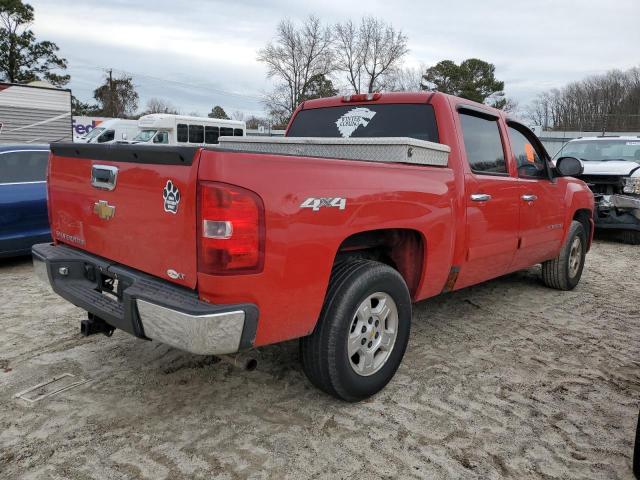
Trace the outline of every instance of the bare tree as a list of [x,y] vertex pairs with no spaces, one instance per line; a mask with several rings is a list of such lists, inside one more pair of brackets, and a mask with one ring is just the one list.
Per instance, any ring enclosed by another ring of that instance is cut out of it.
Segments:
[[397,68],[388,78],[387,89],[391,91],[419,91],[422,89],[423,81],[423,74],[426,69],[427,68],[422,66],[418,68],[413,68],[409,67],[405,68]]
[[178,109],[172,104],[166,100],[153,97],[155,98],[151,98],[147,101],[146,108],[144,114],[164,113],[169,114],[179,114]]
[[245,113],[239,110],[235,110],[235,111],[231,113],[231,119],[239,121],[244,121],[245,119]]
[[527,115],[531,121],[548,129],[588,131],[631,131],[640,129],[640,68],[634,68],[627,71],[612,70],[604,74],[588,77],[580,81],[571,83],[561,89],[554,89],[540,94],[527,108]]
[[249,116],[246,120],[246,125],[247,129],[257,129],[262,126],[263,127],[269,127],[270,123],[268,119],[254,116],[252,115],[253,116]]
[[369,92],[386,89],[393,84],[392,76],[399,67],[404,56],[408,53],[407,38],[400,30],[395,30],[393,26],[373,17],[363,17],[360,25],[356,26],[351,20],[337,24],[334,28],[335,37],[336,67],[339,71],[346,73],[347,80],[354,93]]
[[302,25],[298,26],[289,20],[284,20],[279,23],[275,39],[258,52],[258,61],[265,63],[267,67],[268,77],[276,79],[277,83],[273,92],[265,97],[265,103],[269,111],[278,115],[283,119],[291,115],[304,95],[310,80],[318,75],[325,75],[333,70],[333,58],[331,30],[320,22],[319,18],[315,16],[309,16]]

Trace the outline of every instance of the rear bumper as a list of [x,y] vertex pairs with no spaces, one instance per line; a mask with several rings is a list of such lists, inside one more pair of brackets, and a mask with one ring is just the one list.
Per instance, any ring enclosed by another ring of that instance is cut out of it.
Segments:
[[[196,292],[73,248],[62,245],[38,244],[32,248],[35,274],[56,293],[72,303],[99,317],[110,325],[142,338],[155,340],[195,354],[211,355],[233,353],[253,346],[258,318],[258,309],[254,304],[214,305],[199,300]],[[117,292],[108,292],[113,280],[117,280]]]

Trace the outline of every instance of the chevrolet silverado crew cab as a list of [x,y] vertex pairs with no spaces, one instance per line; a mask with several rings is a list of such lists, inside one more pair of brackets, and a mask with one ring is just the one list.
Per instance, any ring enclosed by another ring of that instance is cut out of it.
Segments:
[[581,174],[583,164],[574,158],[562,158],[554,166],[538,140],[525,126],[486,106],[443,94],[422,92],[370,94],[312,100],[299,105],[283,138],[221,137],[219,145],[210,147],[52,144],[48,180],[48,194],[53,243],[33,246],[35,270],[59,295],[89,312],[82,324],[85,333],[111,333],[116,327],[142,339],[159,341],[196,354],[221,355],[299,338],[303,370],[314,385],[340,399],[354,402],[378,392],[390,381],[400,364],[408,342],[413,302],[462,288],[541,263],[544,284],[566,291],[578,284],[593,233],[593,194],[583,182],[567,176]]
[[583,162],[584,168],[583,174],[579,176],[593,191],[595,198],[595,224],[596,228],[618,231],[626,243],[640,245],[640,136],[603,136],[601,137],[585,137],[569,141],[557,155],[578,158]]

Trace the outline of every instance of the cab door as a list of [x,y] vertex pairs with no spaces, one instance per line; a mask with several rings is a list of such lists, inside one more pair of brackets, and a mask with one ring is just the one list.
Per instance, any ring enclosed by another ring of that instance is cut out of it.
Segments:
[[519,183],[510,170],[508,157],[505,153],[503,134],[497,117],[488,112],[463,109],[458,112],[464,143],[465,154],[469,169],[465,175],[466,233],[466,259],[460,270],[455,287],[459,288],[478,283],[507,273],[514,259],[518,244],[519,196]]
[[548,155],[534,134],[527,128],[519,123],[510,121],[507,128],[511,154],[517,167],[520,188],[519,189],[520,214],[519,223],[519,243],[513,264],[513,270],[527,267],[556,257],[560,249],[564,231],[565,212],[564,189],[551,177]]

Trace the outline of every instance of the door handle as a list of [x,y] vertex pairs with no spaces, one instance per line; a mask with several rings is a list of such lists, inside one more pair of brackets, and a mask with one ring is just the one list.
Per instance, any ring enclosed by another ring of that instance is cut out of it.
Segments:
[[477,202],[483,202],[491,200],[492,196],[488,194],[471,194],[470,198],[471,198],[472,201]]
[[118,168],[114,166],[102,165],[93,165],[91,172],[91,185],[99,189],[107,190],[111,191],[115,189],[117,178]]
[[530,194],[524,194],[526,195],[522,195],[521,198],[523,201],[530,202],[536,201],[538,197],[536,195]]

